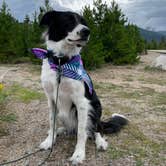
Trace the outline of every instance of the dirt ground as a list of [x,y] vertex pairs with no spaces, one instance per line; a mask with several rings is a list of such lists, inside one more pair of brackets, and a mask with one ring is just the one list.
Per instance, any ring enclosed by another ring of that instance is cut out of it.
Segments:
[[[149,67],[151,63],[159,54],[155,53],[151,53],[147,55],[141,56],[141,63],[133,66],[118,66],[106,65],[100,69],[90,72],[96,90],[101,100],[103,107],[103,119],[110,117],[112,113],[120,113],[124,115],[130,120],[130,124],[123,129],[119,134],[106,136],[109,143],[109,147],[107,151],[103,152],[97,151],[93,141],[89,139],[86,148],[86,159],[82,165],[85,166],[141,166],[166,166],[166,141],[166,72]],[[44,140],[47,135],[48,125],[48,114],[47,101],[43,93],[40,82],[40,66],[36,66],[28,64],[21,64],[17,65],[0,65],[0,76],[8,70],[8,72],[3,79],[4,91],[7,91],[8,97],[7,101],[1,113],[6,114],[3,112],[12,113],[15,117],[15,119],[6,121],[0,118],[0,162],[17,158],[26,153],[33,151],[38,148],[39,144]],[[45,165],[52,166],[66,166],[70,165],[67,158],[71,157],[73,151],[76,143],[76,136],[59,136],[54,147],[51,157]],[[11,165],[12,166],[37,166],[47,155],[49,151],[42,151],[34,156]],[[29,89],[32,93],[28,93]]]

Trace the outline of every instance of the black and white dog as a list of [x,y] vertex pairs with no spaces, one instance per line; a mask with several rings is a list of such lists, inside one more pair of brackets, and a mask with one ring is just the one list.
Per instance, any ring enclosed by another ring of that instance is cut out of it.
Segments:
[[[100,135],[103,133],[111,133],[119,131],[122,127],[122,126],[127,124],[127,119],[122,115],[117,114],[113,114],[111,118],[106,122],[102,122],[100,119],[102,112],[102,108],[99,100],[93,88],[91,95],[85,82],[65,77],[62,76],[61,81],[59,88],[58,104],[57,106],[58,110],[56,113],[56,117],[60,119],[63,123],[64,127],[57,128],[57,120],[55,126],[55,135],[54,142],[56,139],[57,134],[65,131],[69,132],[74,131],[77,133],[77,143],[75,149],[75,151],[70,159],[73,164],[81,163],[85,158],[85,146],[87,138],[91,136],[95,139],[95,142],[98,149],[106,150],[108,145],[104,138]],[[46,26],[47,30],[44,34],[45,39],[46,43],[47,49],[53,51],[54,60],[56,61],[59,55],[64,55],[61,59],[62,64],[68,63],[69,60],[74,56],[79,54],[83,46],[85,46],[89,39],[90,31],[83,17],[77,14],[72,12],[68,12],[50,11],[45,14],[42,18],[40,24],[42,26]],[[57,86],[57,72],[51,69],[47,59],[44,59],[43,61],[41,78],[43,87],[45,92],[48,99],[48,103],[50,114],[50,129],[47,137],[44,142],[40,143],[40,149],[46,149],[50,148],[52,144],[53,128],[53,113],[55,109],[55,105]]]

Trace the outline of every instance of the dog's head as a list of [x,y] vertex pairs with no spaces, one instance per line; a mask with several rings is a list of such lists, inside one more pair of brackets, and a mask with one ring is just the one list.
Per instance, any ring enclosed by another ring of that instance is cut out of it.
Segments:
[[67,44],[79,47],[81,47],[85,45],[89,39],[90,31],[83,17],[77,14],[78,13],[68,12],[50,11],[51,12],[47,12],[42,18],[40,24],[42,26],[47,26],[48,30],[47,35],[48,40],[58,43],[57,42],[64,40]]

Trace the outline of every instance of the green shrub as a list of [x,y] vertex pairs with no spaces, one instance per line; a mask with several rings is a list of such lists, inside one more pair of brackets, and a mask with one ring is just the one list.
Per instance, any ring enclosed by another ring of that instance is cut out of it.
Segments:
[[[86,47],[82,50],[82,55],[86,68],[93,69],[99,67],[104,63],[123,64],[133,64],[138,62],[137,53],[144,51],[144,47],[145,43],[140,36],[138,29],[135,25],[129,25],[125,16],[122,12],[118,5],[113,0],[110,7],[106,3],[102,3],[102,0],[95,0],[93,9],[90,8],[90,6],[86,6],[83,10],[83,15],[86,20],[91,32],[90,40]],[[51,9],[49,5],[49,1],[45,0],[45,6],[40,7],[40,13],[35,12],[33,20],[31,21],[29,16],[27,15],[22,23],[18,22],[10,13],[8,7],[4,1],[1,8],[0,6],[0,63],[18,63],[31,62],[35,64],[41,64],[41,61],[29,52],[28,49],[34,47],[41,47],[41,34],[42,30],[39,26],[39,21],[45,12]]]

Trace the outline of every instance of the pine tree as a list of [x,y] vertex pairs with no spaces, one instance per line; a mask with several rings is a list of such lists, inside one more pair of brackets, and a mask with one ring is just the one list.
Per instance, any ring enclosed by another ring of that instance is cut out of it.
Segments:
[[[92,10],[91,11],[90,7],[85,7],[83,13],[84,17],[86,18],[87,22],[90,27],[92,32],[90,40],[87,51],[86,52],[87,56],[88,56],[93,54],[98,55],[94,57],[96,58],[100,57],[99,52],[102,58],[104,58],[105,62],[111,62],[115,64],[125,64],[129,63],[132,64],[138,62],[137,53],[142,51],[144,46],[144,43],[138,32],[138,30],[135,26],[131,27],[130,25],[126,26],[127,20],[118,5],[115,1],[112,2],[110,7],[105,3],[103,4],[101,0],[98,0],[94,2],[94,6]],[[92,48],[92,43],[96,45],[98,49],[95,49],[93,53]],[[86,56],[85,54],[84,57]]]
[[11,39],[14,39],[15,35],[13,32],[13,31],[15,28],[16,21],[12,16],[10,13],[10,10],[4,0],[0,9],[0,53],[0,62],[8,62],[8,59],[12,58],[13,54],[12,45],[13,47],[13,40]]
[[94,20],[93,12],[90,8],[90,6],[86,6],[83,11],[83,16],[86,20],[91,31],[91,35],[90,40],[87,46],[83,49],[82,54],[83,59],[85,64],[84,64],[86,68],[91,69],[98,67],[100,67],[104,62],[104,58],[103,45],[100,39],[99,33],[99,29],[95,19]]
[[159,46],[158,44],[159,49],[166,49],[166,37],[163,36],[160,41]]
[[53,9],[50,4],[50,1],[49,0],[45,0],[44,2],[44,6],[40,6],[39,11],[40,11],[38,16],[38,20],[41,20],[42,16],[47,12],[53,10]]

